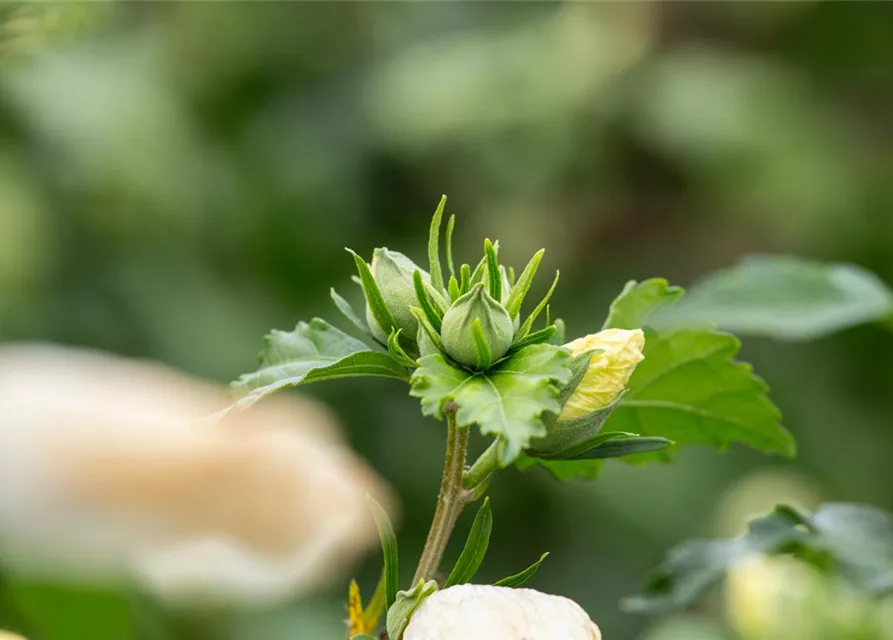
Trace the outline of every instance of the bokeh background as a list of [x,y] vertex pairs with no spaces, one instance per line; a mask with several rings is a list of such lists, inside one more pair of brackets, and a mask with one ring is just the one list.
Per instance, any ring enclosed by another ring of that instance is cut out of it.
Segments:
[[[422,260],[429,218],[442,192],[458,217],[456,251],[463,261],[477,261],[483,236],[500,239],[503,256],[520,266],[539,247],[547,247],[545,266],[563,273],[554,301],[573,336],[600,328],[606,306],[627,279],[659,275],[684,285],[751,252],[775,252],[861,264],[893,283],[893,8],[889,3],[233,3],[0,4],[0,340],[48,340],[154,359],[221,382],[253,368],[263,333],[319,314],[337,320],[328,287],[359,300],[346,245],[369,257],[374,246],[390,246]],[[598,481],[558,484],[543,473],[506,472],[492,487],[495,531],[481,578],[498,579],[551,550],[533,586],[579,600],[613,640],[640,638],[658,621],[627,616],[616,603],[637,589],[667,548],[687,537],[735,533],[744,514],[790,496],[808,505],[822,499],[862,501],[893,510],[893,404],[888,363],[893,359],[893,333],[866,326],[816,343],[791,345],[748,339],[743,354],[767,380],[801,449],[797,461],[768,459],[746,450],[683,449],[674,465],[638,468],[611,463]],[[421,417],[405,386],[393,381],[358,380],[306,389],[335,408],[353,444],[399,490],[403,515],[399,531],[407,576],[424,540],[440,473],[443,426]],[[219,612],[211,619],[160,612],[155,637],[265,640],[342,638],[344,590],[269,610]],[[371,590],[381,561],[372,556],[356,575]],[[108,617],[82,606],[75,617],[99,629]]]

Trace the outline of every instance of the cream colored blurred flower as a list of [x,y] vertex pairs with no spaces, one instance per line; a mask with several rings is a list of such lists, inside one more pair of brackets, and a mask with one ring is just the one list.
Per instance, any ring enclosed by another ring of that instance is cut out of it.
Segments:
[[601,640],[601,634],[597,626],[580,606],[567,598],[545,594],[534,590],[480,585],[458,585],[435,593],[424,601],[411,619],[404,635],[405,640]]
[[262,602],[304,594],[340,577],[360,555],[376,545],[377,535],[364,498],[368,492],[388,506],[392,498],[380,479],[345,446],[329,413],[308,399],[277,398],[244,412],[234,410],[221,419],[200,419],[227,405],[224,390],[156,365],[70,348],[34,345],[0,346],[0,557],[14,571],[81,581],[135,581],[163,597],[180,600]]
[[841,638],[865,638],[890,639],[881,630],[881,611],[878,604],[844,584],[821,575],[815,568],[791,557],[768,557],[756,555],[740,563],[731,569],[726,577],[725,592],[727,614],[731,625],[743,640],[829,640]]
[[624,389],[636,367],[644,358],[645,335],[641,330],[608,329],[575,340],[565,345],[575,355],[591,350],[597,350],[592,356],[589,367],[583,379],[568,400],[559,416],[559,420],[568,420],[581,417],[613,403]]
[[26,640],[25,638],[19,635],[9,632],[0,630],[0,640]]

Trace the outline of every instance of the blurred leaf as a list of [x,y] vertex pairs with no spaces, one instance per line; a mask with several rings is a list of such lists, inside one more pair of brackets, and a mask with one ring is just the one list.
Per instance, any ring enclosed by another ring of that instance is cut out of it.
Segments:
[[396,601],[399,578],[399,559],[397,539],[393,527],[387,514],[383,507],[370,496],[366,496],[378,530],[383,550],[385,603],[387,608],[391,607]]
[[679,444],[710,444],[724,451],[732,442],[739,442],[764,452],[792,457],[796,450],[792,435],[780,424],[781,413],[767,396],[768,386],[753,373],[750,365],[732,360],[741,347],[735,336],[706,329],[685,329],[646,330],[645,359],[638,366],[630,380],[627,392],[606,424],[610,429],[668,438]]
[[665,279],[655,278],[640,282],[630,281],[626,284],[622,292],[611,304],[608,317],[602,329],[635,329],[644,327],[651,315],[657,311],[674,303],[685,294],[681,287],[671,286]]
[[491,434],[500,438],[499,458],[502,465],[510,464],[529,443],[531,439],[545,435],[545,429],[541,417],[544,412],[556,413],[561,409],[558,402],[559,386],[569,381],[570,371],[567,366],[570,356],[567,350],[552,345],[539,344],[526,347],[499,362],[485,373],[473,373],[449,362],[439,353],[419,359],[419,368],[413,373],[411,395],[421,398],[423,414],[440,417],[445,403],[452,402],[459,406],[456,416],[458,426],[463,427],[478,423],[483,434]]
[[810,522],[821,537],[823,548],[839,561],[838,570],[849,580],[859,587],[875,595],[881,595],[893,592],[893,514],[869,506],[849,503],[829,503],[817,510]]
[[359,376],[379,376],[406,380],[409,376],[405,367],[385,353],[371,350],[363,343],[337,329],[323,320],[315,318],[309,324],[301,321],[292,332],[274,331],[265,337],[263,350],[260,355],[260,369],[254,373],[242,375],[233,385],[234,391],[243,394],[237,405],[245,409],[268,395],[280,390],[312,382]]
[[4,581],[3,588],[4,596],[29,624],[28,631],[41,640],[120,640],[134,637],[137,627],[133,600],[125,594],[106,591],[81,586],[77,587],[38,583]]
[[747,535],[731,540],[695,540],[686,542],[670,550],[665,561],[651,574],[640,595],[624,599],[622,606],[627,611],[635,613],[657,613],[690,605],[707,589],[723,577],[728,567],[752,554],[766,554],[781,553],[804,540],[807,534],[799,528],[802,519],[788,509],[778,508],[771,514],[750,522]]
[[437,583],[432,580],[427,582],[421,581],[411,590],[398,592],[395,604],[389,608],[387,616],[387,627],[388,635],[391,640],[400,640],[412,616],[424,600],[438,590]]
[[537,571],[542,562],[550,555],[548,551],[541,556],[539,560],[522,571],[518,573],[495,582],[493,586],[498,586],[515,588],[523,586]]
[[753,554],[792,555],[828,574],[839,576],[871,595],[880,596],[893,592],[893,515],[869,506],[845,503],[831,503],[821,506],[811,518],[785,505],[777,507],[772,514],[752,521],[746,534],[740,538],[729,540],[698,540],[686,542],[671,550],[663,564],[652,574],[641,594],[623,601],[626,610],[641,613],[658,612],[690,605],[709,587],[721,579],[729,567]]
[[846,264],[828,264],[781,256],[754,256],[730,269],[716,273],[693,286],[685,300],[668,312],[668,318],[679,320],[701,320],[715,322],[724,329],[738,333],[764,336],[787,340],[804,340],[818,338],[850,327],[893,317],[893,291],[876,276],[858,266]]
[[444,588],[469,582],[474,576],[482,563],[487,551],[493,524],[492,513],[489,502],[489,497],[485,499],[476,516],[461,554],[444,584]]

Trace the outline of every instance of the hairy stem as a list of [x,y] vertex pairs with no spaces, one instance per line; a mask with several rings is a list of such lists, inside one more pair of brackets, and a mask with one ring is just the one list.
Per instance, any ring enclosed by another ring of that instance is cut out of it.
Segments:
[[433,578],[437,571],[457,520],[464,506],[473,499],[473,494],[463,489],[462,482],[465,464],[468,438],[468,429],[459,428],[456,424],[455,416],[456,406],[447,405],[444,410],[447,418],[447,445],[442,479],[436,507],[431,526],[412,584],[416,584],[421,580],[427,581]]
[[498,456],[499,439],[495,440],[463,475],[462,484],[466,490],[474,490],[487,481],[492,474],[500,468]]

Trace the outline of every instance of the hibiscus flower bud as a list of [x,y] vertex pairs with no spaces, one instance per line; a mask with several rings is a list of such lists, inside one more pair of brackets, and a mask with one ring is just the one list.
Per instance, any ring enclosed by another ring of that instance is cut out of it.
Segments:
[[644,333],[640,330],[607,329],[575,340],[565,345],[575,356],[590,351],[594,351],[585,373],[564,405],[559,415],[546,420],[548,433],[545,437],[534,441],[529,449],[533,454],[549,456],[558,454],[596,435],[613,410],[615,404],[620,397],[637,365],[644,359],[643,352],[645,341]]
[[[370,266],[371,273],[398,328],[404,330],[402,335],[410,339],[418,334],[418,322],[410,308],[418,305],[412,276],[416,270],[420,270],[425,283],[430,283],[430,276],[404,254],[384,248],[375,248]],[[386,343],[390,332],[388,327],[379,327],[367,303],[366,314],[367,322],[373,335],[381,342]]]
[[403,637],[404,640],[442,640],[448,638],[459,638],[465,640],[601,640],[602,636],[597,626],[579,605],[567,598],[545,594],[534,590],[492,586],[464,584],[439,591],[424,600],[411,619]]
[[595,350],[586,373],[564,406],[559,416],[559,420],[569,420],[581,417],[609,406],[618,398],[625,388],[638,363],[644,359],[643,352],[645,341],[644,333],[640,330],[607,329],[575,340],[565,345],[575,356],[586,351]]
[[441,337],[446,351],[454,360],[469,367],[480,368],[479,356],[474,337],[473,325],[479,320],[481,332],[490,350],[491,362],[495,362],[505,354],[511,345],[514,333],[512,320],[507,310],[489,294],[484,283],[479,283],[468,292],[453,303],[444,316],[442,324]]

